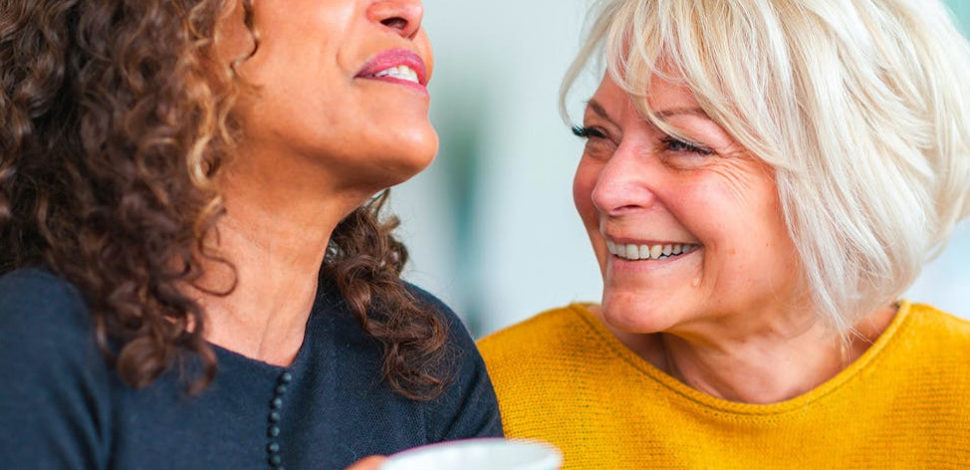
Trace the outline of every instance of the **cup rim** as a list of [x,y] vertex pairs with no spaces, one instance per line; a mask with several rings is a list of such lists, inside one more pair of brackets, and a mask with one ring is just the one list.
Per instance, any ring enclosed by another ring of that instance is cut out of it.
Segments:
[[483,437],[437,442],[403,450],[390,455],[380,468],[382,470],[393,470],[398,465],[402,465],[407,460],[432,452],[436,452],[438,448],[469,447],[479,445],[495,445],[525,447],[544,450],[545,455],[523,466],[521,470],[528,470],[533,467],[539,468],[560,467],[562,463],[562,455],[558,448],[549,443],[539,440],[529,439],[494,437]]

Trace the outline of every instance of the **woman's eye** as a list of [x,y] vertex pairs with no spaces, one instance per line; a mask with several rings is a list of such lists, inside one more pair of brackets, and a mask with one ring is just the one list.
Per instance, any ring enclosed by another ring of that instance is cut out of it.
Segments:
[[571,129],[575,135],[585,140],[585,147],[583,153],[585,157],[604,161],[609,159],[615,150],[616,145],[611,139],[609,135],[604,129],[596,127],[575,126]]
[[572,130],[573,134],[578,137],[587,139],[592,138],[607,138],[606,134],[600,129],[593,127],[573,126]]
[[707,148],[698,146],[685,141],[668,136],[662,139],[663,149],[670,152],[687,153],[691,153],[701,155],[710,155],[714,153],[713,151]]

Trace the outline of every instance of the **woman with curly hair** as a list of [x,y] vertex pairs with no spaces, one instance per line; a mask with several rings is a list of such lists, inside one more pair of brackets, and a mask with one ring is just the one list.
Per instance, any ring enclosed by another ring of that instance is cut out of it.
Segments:
[[7,382],[0,390],[0,450],[7,468],[289,468],[340,469],[366,456],[443,440],[502,434],[494,394],[475,347],[455,316],[435,298],[399,279],[408,253],[390,234],[397,221],[379,218],[388,187],[406,180],[431,162],[438,139],[427,117],[431,50],[421,23],[423,8],[420,0],[291,0],[285,3],[238,0],[1,0],[0,11],[0,374]]

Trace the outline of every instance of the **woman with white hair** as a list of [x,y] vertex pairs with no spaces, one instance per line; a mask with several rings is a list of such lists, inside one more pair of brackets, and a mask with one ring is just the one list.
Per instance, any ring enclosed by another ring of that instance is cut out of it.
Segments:
[[507,435],[548,440],[564,450],[567,469],[684,468],[966,468],[970,453],[970,323],[930,307],[899,298],[970,210],[970,50],[937,0],[603,0],[596,5],[590,36],[565,81],[563,96],[594,56],[603,55],[606,72],[575,133],[588,140],[575,176],[573,195],[603,275],[602,304],[576,304],[553,310],[480,341],[497,392]]

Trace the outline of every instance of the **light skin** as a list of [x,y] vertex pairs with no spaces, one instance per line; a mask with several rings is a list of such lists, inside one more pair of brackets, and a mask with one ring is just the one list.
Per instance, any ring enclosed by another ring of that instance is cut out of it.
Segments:
[[385,457],[379,456],[373,456],[360,460],[345,470],[378,470],[383,463],[387,460]]
[[[604,280],[602,306],[593,310],[622,342],[650,363],[686,384],[715,397],[746,403],[774,403],[790,399],[816,388],[857,358],[890,322],[895,311],[890,305],[870,313],[857,327],[859,334],[845,351],[839,336],[818,319],[801,273],[795,248],[788,234],[771,168],[746,150],[704,113],[688,87],[655,76],[648,91],[648,105],[677,135],[672,137],[643,117],[629,96],[607,76],[588,104],[583,125],[588,141],[574,179],[574,200],[594,249]],[[629,253],[612,254],[607,246],[690,246],[689,252],[657,259],[630,259]]]
[[[390,50],[410,51],[423,61],[430,77],[432,65],[431,47],[421,23],[424,8],[420,0],[271,0],[254,2],[254,19],[261,43],[255,55],[245,60],[238,69],[241,76],[259,89],[256,95],[242,100],[239,109],[245,137],[219,183],[227,213],[217,222],[218,240],[210,240],[217,252],[234,264],[236,276],[219,264],[208,264],[204,286],[219,291],[236,282],[235,289],[227,297],[194,291],[207,316],[206,337],[209,342],[254,359],[281,366],[291,365],[301,347],[317,287],[317,277],[330,237],[339,221],[384,188],[403,182],[430,164],[437,151],[438,138],[428,119],[429,97],[424,88],[360,75],[364,67],[380,54]],[[252,51],[252,37],[243,24],[243,10],[239,4],[220,22],[216,46],[227,63]],[[376,469],[384,458],[372,457],[356,463],[351,470]]]

